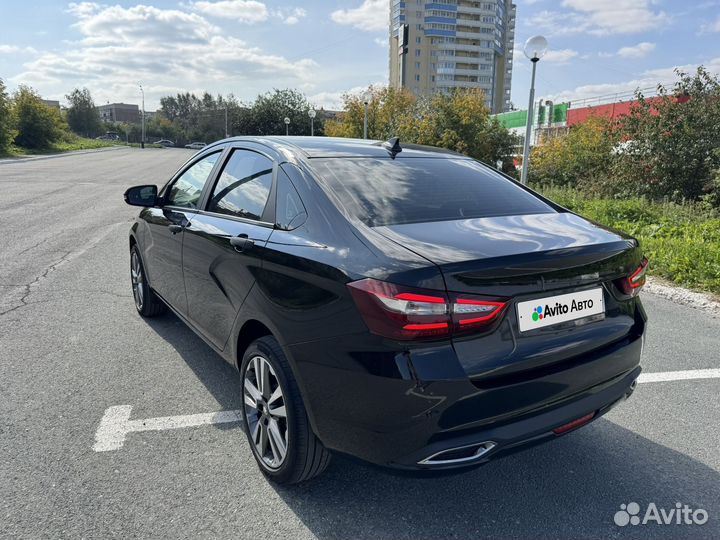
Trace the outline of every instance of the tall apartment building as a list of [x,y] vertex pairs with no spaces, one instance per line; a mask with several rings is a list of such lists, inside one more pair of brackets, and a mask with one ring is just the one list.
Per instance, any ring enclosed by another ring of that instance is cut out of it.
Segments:
[[408,88],[417,95],[427,95],[456,88],[479,88],[485,91],[488,106],[494,114],[510,109],[511,81],[516,7],[511,0],[390,0],[390,41],[389,80],[391,86]]

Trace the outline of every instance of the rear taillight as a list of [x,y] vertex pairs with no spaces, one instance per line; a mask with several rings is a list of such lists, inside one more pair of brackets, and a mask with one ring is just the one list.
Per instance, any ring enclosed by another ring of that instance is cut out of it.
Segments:
[[492,324],[500,315],[507,304],[496,299],[483,299],[466,295],[449,297],[445,292],[412,288],[372,279],[365,279],[348,284],[352,296],[371,332],[391,339],[406,340],[419,338],[448,336],[455,332],[465,332]]
[[624,293],[631,296],[635,296],[640,292],[646,281],[646,275],[648,267],[648,259],[644,257],[639,267],[634,270],[628,277],[619,280],[618,285]]
[[452,306],[452,318],[458,329],[463,330],[471,329],[477,326],[488,325],[498,318],[507,305],[507,302],[474,299],[463,297],[459,297],[454,299]]

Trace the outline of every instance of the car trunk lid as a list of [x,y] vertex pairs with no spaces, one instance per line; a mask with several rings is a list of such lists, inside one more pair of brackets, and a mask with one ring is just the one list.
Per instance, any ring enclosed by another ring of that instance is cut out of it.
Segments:
[[[453,337],[453,344],[463,367],[471,379],[503,380],[509,376],[530,376],[531,372],[587,354],[627,338],[636,327],[634,301],[615,297],[612,281],[630,273],[639,264],[641,255],[634,239],[568,212],[561,212],[385,226],[374,228],[377,232],[435,263],[441,270],[449,292],[510,299],[509,305],[500,323],[490,331]],[[521,332],[517,307],[519,303],[537,299],[538,304],[556,295],[601,289],[605,313]],[[582,381],[588,384],[618,375],[597,370],[593,381]]]

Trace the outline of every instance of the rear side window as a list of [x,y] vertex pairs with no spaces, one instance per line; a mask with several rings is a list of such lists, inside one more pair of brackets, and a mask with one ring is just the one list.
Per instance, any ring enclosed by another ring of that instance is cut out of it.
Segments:
[[244,150],[234,150],[218,179],[208,205],[208,211],[249,219],[260,220],[262,216],[269,197],[272,181],[273,162],[265,156],[255,152]]
[[325,188],[333,193],[351,216],[370,226],[377,226],[436,221],[556,212],[553,208],[509,180],[470,159],[456,158],[399,158],[395,160],[387,158],[363,158],[353,159],[329,158],[325,159],[313,159],[311,163]]
[[307,214],[304,206],[295,188],[285,172],[280,168],[278,175],[276,210],[276,224],[280,227],[286,230],[291,230],[297,228],[305,221]]

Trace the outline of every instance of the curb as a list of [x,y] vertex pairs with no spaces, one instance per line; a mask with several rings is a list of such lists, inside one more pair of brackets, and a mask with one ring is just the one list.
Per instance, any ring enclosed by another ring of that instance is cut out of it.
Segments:
[[11,158],[6,158],[0,159],[0,164],[19,163],[29,161],[33,161],[58,158],[85,154],[106,152],[109,151],[114,151],[131,148],[127,146],[123,145],[122,146],[118,146],[103,148],[81,150],[65,152],[60,152],[52,154],[31,156],[22,156]]
[[704,311],[716,318],[720,318],[720,302],[716,298],[709,294],[697,292],[677,286],[669,285],[657,278],[649,277],[643,290],[655,295],[672,301],[687,306]]

